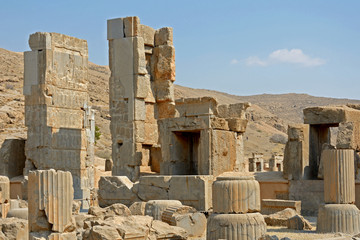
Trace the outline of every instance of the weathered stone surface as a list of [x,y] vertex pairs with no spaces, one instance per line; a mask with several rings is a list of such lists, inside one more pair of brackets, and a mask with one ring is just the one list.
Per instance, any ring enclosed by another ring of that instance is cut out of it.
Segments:
[[28,199],[27,194],[28,177],[26,176],[20,176],[10,179],[10,198],[13,199],[21,199],[26,200]]
[[129,207],[129,211],[130,210],[132,215],[140,215],[144,216],[145,214],[146,202],[135,202]]
[[288,219],[287,225],[288,229],[303,230],[312,230],[313,228],[311,224],[310,224],[308,220],[306,220],[303,216],[299,215],[296,215]]
[[285,179],[290,179],[296,180],[307,179],[309,174],[307,169],[309,165],[309,126],[304,124],[298,124],[294,125],[288,125],[288,141],[285,146],[283,164],[283,175]]
[[30,172],[28,190],[31,195],[29,198],[28,206],[29,210],[29,228],[30,232],[46,231],[63,232],[67,229],[72,226],[72,221],[71,217],[72,213],[73,187],[72,177],[70,172],[66,172],[51,170],[39,170],[37,171]]
[[272,199],[262,199],[261,202],[261,213],[264,214],[268,215],[271,214],[278,212],[287,208],[291,208],[293,209],[298,213],[296,214],[301,214],[301,201],[290,200]]
[[152,228],[154,228],[155,232],[155,237],[156,235],[157,239],[188,239],[188,235],[186,231],[182,228],[174,226],[171,226],[165,223],[160,221],[154,220],[152,223]]
[[354,205],[350,204],[326,204],[319,209],[318,217],[317,222],[317,232],[339,232],[351,234],[356,234],[360,232],[360,212],[358,208]]
[[170,80],[175,81],[175,50],[174,46],[170,45],[162,45],[155,47],[153,50],[153,56],[152,56],[154,64],[154,77],[155,81],[161,81]]
[[17,218],[21,219],[28,220],[28,208],[13,208],[15,209],[10,209],[7,215],[7,218]]
[[266,232],[266,224],[263,217],[260,213],[249,213],[247,214],[213,214],[208,218],[207,229],[207,239],[210,240],[227,239],[227,240],[250,239],[258,239],[263,236]]
[[162,221],[167,223],[173,226],[177,226],[182,228],[186,230],[190,237],[201,237],[205,236],[206,232],[206,227],[207,221],[205,215],[199,212],[196,212],[196,209],[188,206],[170,206],[163,212],[162,217]]
[[245,132],[248,121],[249,120],[238,118],[229,118],[227,119],[226,119],[228,123],[229,127],[230,130],[233,131],[243,133]]
[[337,137],[336,147],[339,149],[353,149],[357,151],[360,151],[360,122],[347,122],[343,123],[340,123],[339,125]]
[[[94,111],[87,105],[90,101],[87,90],[88,80],[88,52],[87,41],[56,33],[38,33],[30,35],[29,44],[33,51],[25,54],[24,84],[25,106],[25,124],[28,128],[25,149],[25,153],[28,165],[23,173],[27,174],[30,165],[37,169],[46,169],[69,170],[72,174],[76,198],[89,198],[90,189],[94,187],[93,172],[90,167],[93,163],[94,127]],[[83,208],[88,207],[83,204]]]
[[101,219],[104,219],[115,216],[131,216],[131,212],[128,208],[128,207],[122,204],[118,203],[114,204],[113,204],[105,208],[97,207],[94,206],[89,208],[88,213],[89,214],[97,217]]
[[121,18],[116,18],[118,19],[113,19],[107,20],[107,39],[109,40],[121,38],[124,38],[124,30],[123,19]]
[[23,169],[25,166],[25,159],[26,161],[25,152],[25,140],[23,139],[6,139],[3,143],[0,150],[0,175],[6,176],[10,178],[18,176],[23,174]]
[[156,101],[159,102],[174,102],[175,97],[174,96],[174,86],[173,81],[169,80],[160,80],[162,81],[157,81],[155,82],[156,96]]
[[139,36],[140,34],[141,29],[140,28],[140,19],[136,16],[132,16],[134,17],[129,17],[123,18],[124,29],[124,33],[126,38],[131,37]]
[[218,106],[217,100],[211,97],[202,97],[200,98],[184,98],[178,99],[174,102],[176,102],[176,108],[180,115],[181,116],[190,117],[194,116],[211,115],[216,115],[217,113],[217,104]]
[[115,203],[122,203],[129,206],[134,202],[139,200],[136,194],[132,191],[133,183],[125,176],[113,176],[111,177],[101,177],[99,183],[99,187],[98,194],[99,204],[101,207],[105,207]]
[[158,30],[156,30],[155,35],[155,46],[166,45],[173,45],[173,29],[170,27],[165,27]]
[[266,224],[272,226],[287,226],[288,219],[289,219],[297,215],[297,213],[294,209],[288,208],[285,209],[276,213],[268,215],[264,217]]
[[343,105],[345,106],[333,106],[313,107],[307,108],[303,110],[304,116],[304,123],[307,124],[331,124],[345,122],[358,122],[360,118],[360,112],[359,110]]
[[83,237],[84,240],[91,240],[95,239],[100,240],[121,240],[123,239],[120,235],[115,227],[107,226],[102,226],[98,225],[92,227],[88,234],[84,234]]
[[346,204],[355,202],[355,191],[354,158],[354,150],[344,149],[333,149],[329,150],[323,150],[324,160],[324,197],[325,203],[342,203]]
[[176,200],[151,200],[146,203],[145,210],[145,215],[151,216],[156,220],[161,220],[162,215],[165,210],[170,206],[182,206],[182,204],[180,201]]
[[226,105],[219,105],[218,108],[218,117],[227,118],[237,118],[246,119],[245,112],[246,114],[246,109],[252,105],[248,102],[244,102],[246,103],[238,103]]
[[23,219],[15,218],[7,218],[5,219],[0,219],[0,230],[1,228],[0,235],[0,239],[9,240],[28,240],[29,233],[28,232],[28,221]]
[[10,182],[8,177],[4,176],[0,176],[0,203],[6,203],[10,201]]
[[155,35],[156,30],[148,26],[140,24],[140,35],[144,40],[145,45],[149,46],[154,47]]
[[225,176],[227,177],[219,176],[213,184],[212,197],[213,195],[213,209],[214,213],[243,213],[260,212],[260,187],[258,182],[251,176]]

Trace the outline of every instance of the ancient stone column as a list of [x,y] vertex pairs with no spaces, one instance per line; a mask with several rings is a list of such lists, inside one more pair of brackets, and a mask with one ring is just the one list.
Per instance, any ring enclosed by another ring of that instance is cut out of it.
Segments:
[[[90,189],[94,187],[93,164],[94,124],[94,112],[88,106],[90,102],[88,92],[88,54],[87,41],[56,33],[42,33],[38,32],[30,35],[29,44],[32,50],[24,53],[24,81],[23,92],[25,96],[25,124],[28,129],[25,150],[26,159],[25,176],[29,170],[44,169],[42,170],[52,169],[70,171],[73,177],[75,199],[90,199]],[[89,207],[83,204],[83,208]]]
[[319,209],[317,224],[317,232],[341,232],[351,234],[356,234],[360,232],[360,210],[353,204],[355,201],[355,191],[354,158],[354,150],[350,149],[327,149],[322,152],[322,157],[324,161],[324,199],[326,204]]
[[[72,176],[70,172],[56,171],[52,169],[50,170],[43,170],[31,171],[29,175],[28,192],[29,196],[28,205],[29,233],[30,239],[35,239],[40,236],[44,236],[48,239],[58,239],[56,235],[63,234],[68,235],[74,227],[72,221],[72,217],[73,187]],[[75,239],[75,231],[71,234]]]
[[212,197],[213,195],[213,208],[214,212],[219,213],[244,213],[259,212],[261,207],[260,196],[260,188],[259,183],[255,180],[253,176],[230,176],[228,177],[218,177],[216,181],[213,184]]
[[242,176],[235,173],[218,177],[213,184],[213,214],[209,216],[207,226],[207,240],[228,239],[229,240],[254,239],[258,239],[266,233],[266,224],[263,216],[259,213],[260,209],[260,192],[259,183],[255,180],[253,176]]
[[331,150],[323,150],[324,168],[324,201],[328,204],[332,203],[337,204],[350,204],[355,202],[355,187],[354,164],[354,150],[348,149],[335,149]]

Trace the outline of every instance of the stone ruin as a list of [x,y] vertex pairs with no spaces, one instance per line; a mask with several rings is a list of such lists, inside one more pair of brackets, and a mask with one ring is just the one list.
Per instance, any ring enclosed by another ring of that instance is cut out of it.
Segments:
[[215,99],[208,97],[192,99],[180,99],[175,101],[174,96],[175,66],[175,49],[173,45],[173,29],[167,27],[156,30],[148,26],[142,25],[138,17],[128,17],[108,20],[109,55],[111,75],[109,84],[110,90],[110,104],[112,144],[113,176],[125,175],[132,181],[138,180],[142,173],[152,173],[164,175],[219,175],[223,172],[236,170],[240,171],[244,169],[243,136],[247,123],[245,116],[245,110],[251,105],[247,103],[227,105],[219,105]]
[[[304,124],[291,125],[288,129],[288,139],[283,156],[277,154],[266,164],[262,154],[254,153],[247,163],[244,157],[244,134],[247,123],[245,113],[250,104],[244,103],[221,105],[212,97],[174,99],[175,53],[172,28],[165,27],[157,30],[141,24],[138,16],[107,20],[111,77],[109,81],[109,106],[111,118],[110,128],[112,137],[112,162],[107,161],[107,169],[112,169],[112,176],[102,176],[95,191],[94,178],[94,143],[95,121],[88,94],[88,52],[87,41],[56,33],[35,33],[30,35],[29,44],[32,51],[24,53],[24,68],[25,124],[28,129],[27,140],[7,141],[5,145],[13,149],[25,148],[25,157],[20,156],[16,163],[10,161],[11,157],[0,151],[2,158],[0,184],[0,217],[12,216],[27,219],[29,224],[21,223],[15,239],[101,239],[177,239],[206,239],[238,239],[259,239],[266,234],[266,221],[279,212],[294,212],[290,219],[282,220],[298,229],[311,229],[311,225],[301,217],[300,212],[318,215],[317,232],[343,232],[355,234],[360,232],[360,218],[356,196],[356,184],[360,147],[360,107],[356,105],[308,108],[304,110]],[[29,195],[27,205],[15,198],[25,198]],[[14,194],[10,194],[10,188],[15,189]],[[88,215],[78,212],[88,210]],[[260,213],[269,215],[264,219]],[[276,179],[277,173],[284,175]]]
[[94,152],[94,134],[95,128],[93,111],[89,105],[88,84],[88,49],[86,41],[56,33],[42,33],[38,32],[30,35],[29,44],[32,51],[24,52],[24,85],[23,92],[25,96],[25,124],[28,130],[25,149],[26,161],[23,175],[28,175],[28,171],[38,169],[44,170],[53,169],[72,172],[74,188],[74,198],[84,200],[83,208],[87,208],[91,190],[94,186],[93,166]]

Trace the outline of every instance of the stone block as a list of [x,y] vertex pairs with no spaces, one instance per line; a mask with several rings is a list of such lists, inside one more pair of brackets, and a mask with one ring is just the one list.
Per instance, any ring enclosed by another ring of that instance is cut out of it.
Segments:
[[[6,202],[4,203],[0,203],[0,218],[4,219],[7,218],[8,213],[10,210],[10,203]],[[1,198],[1,193],[0,196]]]
[[165,210],[170,206],[181,206],[182,204],[180,201],[176,200],[151,200],[147,202],[145,208],[145,215],[151,216],[155,219],[153,220],[161,220],[162,215]]
[[158,126],[157,124],[145,123],[144,130],[145,134],[144,139],[144,144],[147,144],[152,145],[157,143],[158,141]]
[[303,230],[312,230],[313,228],[309,221],[304,218],[303,216],[299,215],[295,215],[295,216],[288,219],[287,225],[288,229]]
[[132,215],[140,215],[144,216],[145,214],[146,202],[135,202],[129,207],[129,211],[130,210]]
[[258,182],[251,176],[241,176],[223,177],[221,176],[216,179],[213,184],[212,197],[213,195],[213,209],[214,213],[243,213],[260,212],[260,187]]
[[29,45],[30,47],[33,51],[38,50],[50,49],[52,48],[52,44],[51,33],[45,33],[37,32],[35,33],[30,35],[29,40]]
[[360,111],[356,109],[345,106],[325,106],[321,107],[314,107],[306,108],[303,110],[304,118],[304,123],[307,124],[335,124],[343,122],[358,122],[360,118]]
[[146,120],[146,116],[145,101],[142,99],[134,99],[134,120],[137,121],[144,121]]
[[243,103],[238,103],[226,105],[219,105],[218,108],[218,115],[216,116],[223,118],[239,118],[244,119],[246,118],[245,113],[246,113],[246,109],[251,106],[251,104],[247,102]]
[[132,16],[134,17],[129,17],[123,18],[124,29],[124,33],[126,38],[131,37],[139,36],[140,34],[141,29],[140,28],[140,19],[136,16]]
[[18,218],[26,220],[28,220],[28,208],[17,208],[13,209],[10,209],[7,215],[7,218],[12,218],[10,217]]
[[173,45],[173,28],[169,27],[166,27],[156,30],[155,35],[155,46],[166,45]]
[[123,19],[121,18],[117,18],[115,19],[111,19],[107,20],[107,40],[118,39],[120,38],[124,38],[124,30]]
[[144,40],[144,44],[148,46],[154,47],[155,35],[155,29],[152,28],[148,26],[140,24],[140,35]]
[[171,102],[162,102],[157,104],[157,115],[158,119],[170,118],[174,118],[176,115],[175,103]]
[[107,177],[101,177],[99,183],[98,197],[100,206],[103,207],[109,206],[116,203],[121,203],[130,206],[134,202],[140,200],[137,196],[132,190],[134,184],[125,176],[111,176]]
[[164,80],[160,81],[155,81],[156,97],[156,102],[173,102],[175,98],[174,95],[174,86],[173,81],[169,80]]
[[180,206],[170,206],[166,208],[161,217],[161,219],[162,221],[174,226],[176,226],[176,222],[175,215],[178,214],[194,213],[198,211],[194,208],[189,206],[182,205]]
[[189,175],[185,176],[172,176],[170,182],[170,187],[168,192],[169,194],[169,199],[175,199],[181,201],[185,205],[191,206],[195,208],[199,211],[208,211],[212,206],[212,192],[211,188],[213,181],[213,176],[209,175]]
[[137,75],[135,78],[136,83],[135,92],[135,97],[138,98],[146,99],[148,95],[150,86],[150,76],[146,74],[147,75]]
[[355,191],[354,158],[354,150],[346,149],[330,149],[323,151],[324,159],[324,197],[325,203],[339,203],[346,204],[355,202]]
[[266,234],[266,224],[263,216],[259,213],[250,213],[246,214],[213,214],[208,218],[207,227],[207,240],[214,240],[225,239],[229,240],[250,239],[259,239]]
[[32,86],[35,86],[39,84],[38,73],[38,52],[36,51],[26,51],[28,52],[24,52],[24,77],[23,94],[26,96],[30,96],[32,93]]
[[154,64],[154,77],[155,81],[161,81],[170,80],[175,81],[175,50],[174,46],[164,45],[160,45],[162,46],[155,47],[153,50],[152,61]]
[[224,130],[229,130],[229,128],[228,121],[226,119],[222,118],[215,117],[211,117],[211,128],[215,129]]
[[146,67],[146,58],[145,53],[144,42],[143,38],[139,37],[133,37],[133,44],[134,50],[133,48],[134,56],[133,63],[134,61],[134,74],[137,74],[144,75],[148,73]]
[[233,131],[243,133],[246,131],[246,127],[248,122],[248,120],[239,118],[229,118],[225,120],[227,120],[230,131]]
[[269,215],[265,215],[264,217],[265,221],[268,226],[287,226],[288,220],[293,217],[297,215],[296,211],[293,209],[291,208],[287,208],[283,210]]
[[45,231],[63,232],[72,225],[72,203],[74,194],[72,177],[70,172],[66,172],[51,170],[39,170],[37,171],[33,171],[29,173],[29,178],[28,191],[30,195],[28,203],[29,213],[29,222],[30,232]]
[[175,102],[176,104],[176,108],[182,118],[183,117],[200,116],[204,115],[208,116],[209,115],[217,115],[217,100],[211,97],[202,97],[200,98],[187,98],[177,99]]
[[268,215],[271,214],[281,211],[287,208],[291,208],[295,210],[298,214],[301,214],[301,201],[290,200],[274,199],[262,199],[261,202],[261,213],[264,214]]
[[211,136],[211,142],[209,143],[211,151],[211,170],[210,174],[213,174],[214,176],[218,176],[224,172],[233,171],[236,166],[237,152],[237,132],[218,130],[210,130]]
[[29,236],[29,240],[71,240],[76,239],[76,232],[63,233],[47,232],[30,232]]
[[13,199],[20,199],[27,200],[27,191],[28,177],[26,176],[19,176],[12,178],[10,181],[10,198]]
[[327,204],[322,206],[319,210],[317,221],[317,226],[316,231],[322,233],[335,233],[340,232],[350,234],[358,234],[360,231],[360,211],[355,205],[351,204]]
[[337,137],[336,147],[339,149],[353,149],[357,151],[360,151],[360,122],[348,122],[344,123],[340,123],[339,125]]
[[302,141],[307,140],[307,139],[309,135],[309,125],[305,124],[292,124],[288,126],[288,140],[291,141]]
[[134,125],[135,141],[138,143],[143,143],[145,139],[145,125],[144,121],[134,121]]
[[16,177],[17,176],[22,175],[25,164],[26,157],[25,156],[25,139],[5,139],[5,140],[1,146],[0,151],[0,175],[6,176],[10,178]]
[[28,221],[23,219],[12,218],[8,218],[6,219],[0,219],[0,227],[3,231],[0,231],[0,238],[6,240],[28,240],[29,235],[28,228]]
[[170,225],[180,227],[186,230],[186,231],[189,235],[189,237],[196,238],[200,238],[205,237],[206,233],[207,220],[204,214],[199,212],[193,212],[191,213],[174,213],[172,216],[172,220]]

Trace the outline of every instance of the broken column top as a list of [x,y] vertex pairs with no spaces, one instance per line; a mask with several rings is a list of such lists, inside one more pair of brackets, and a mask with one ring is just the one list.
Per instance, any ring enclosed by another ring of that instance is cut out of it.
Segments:
[[73,37],[62,34],[56,33],[41,32],[37,32],[30,35],[29,40],[29,45],[32,50],[42,50],[49,49],[53,50],[57,49],[73,51],[78,53],[83,56],[88,56],[88,50],[87,41]]
[[337,124],[343,122],[360,122],[360,111],[355,108],[344,105],[340,106],[323,106],[306,108],[303,110],[304,118],[304,124]]

